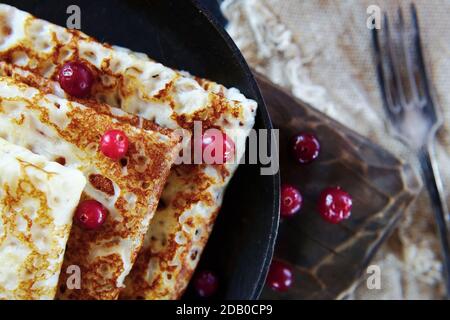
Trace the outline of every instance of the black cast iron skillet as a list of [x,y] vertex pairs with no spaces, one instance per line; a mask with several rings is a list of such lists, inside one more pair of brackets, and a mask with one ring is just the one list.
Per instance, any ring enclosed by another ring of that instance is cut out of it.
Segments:
[[[81,8],[81,30],[100,40],[146,53],[156,60],[168,66],[189,71],[196,75],[214,80],[228,87],[233,86],[238,88],[248,97],[257,101],[259,109],[256,122],[256,129],[272,129],[271,122],[258,88],[246,63],[235,45],[223,29],[204,7],[195,0],[154,0],[150,1],[90,0],[77,1],[73,0],[24,0],[20,1],[4,1],[39,17],[64,26],[68,17],[66,10],[69,5],[76,4]],[[261,291],[272,256],[278,223],[279,191],[279,175],[267,176],[260,175],[260,165],[241,165],[226,193],[224,204],[209,242],[200,263],[199,269],[208,268],[217,272],[221,283],[217,298],[234,299],[257,299]],[[195,297],[192,289],[188,289],[184,297],[190,299]]]

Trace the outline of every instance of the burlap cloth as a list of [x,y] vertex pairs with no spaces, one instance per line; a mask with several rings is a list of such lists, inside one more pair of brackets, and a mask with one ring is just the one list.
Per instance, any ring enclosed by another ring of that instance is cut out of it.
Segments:
[[[373,64],[370,31],[366,26],[367,15],[366,10],[369,5],[375,4],[392,12],[399,3],[406,7],[410,1],[344,0],[226,0],[222,5],[222,10],[229,21],[228,31],[242,51],[251,66],[282,86],[291,90],[294,95],[383,146],[401,158],[411,161],[411,155],[403,145],[393,138],[386,121]],[[381,290],[367,290],[364,280],[356,285],[351,297],[357,299],[418,299],[441,298],[443,294],[439,248],[432,213],[430,209],[426,191],[422,190],[419,197],[407,212],[394,234],[381,249],[374,262],[381,266],[382,278]],[[450,150],[450,80],[450,0],[417,0],[425,55],[431,78],[437,92],[437,101],[444,113],[445,125],[439,133],[436,145],[444,185],[450,185],[450,168],[449,164]],[[450,199],[447,192],[447,204]]]

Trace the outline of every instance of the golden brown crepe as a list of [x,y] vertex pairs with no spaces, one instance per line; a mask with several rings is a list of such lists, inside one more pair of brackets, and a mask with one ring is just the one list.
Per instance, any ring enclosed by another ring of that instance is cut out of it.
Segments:
[[0,269],[0,299],[19,300],[53,299],[56,293],[57,286],[65,249],[72,223],[72,217],[86,183],[86,180],[81,172],[50,161],[23,148],[12,144],[0,138]]
[[[45,94],[12,78],[0,77],[0,137],[10,142],[29,149],[40,155],[81,171],[88,181],[81,199],[96,199],[110,211],[106,221],[98,230],[87,231],[76,225],[72,227],[61,273],[59,298],[82,299],[115,299],[136,258],[151,219],[156,209],[159,198],[171,166],[180,148],[178,135],[140,129],[89,108],[79,103],[60,98],[50,94]],[[131,144],[126,157],[116,162],[99,152],[99,142],[102,135],[109,129],[117,129],[125,132]],[[67,268],[72,265],[79,266],[81,270],[81,289],[70,290],[66,288]]]

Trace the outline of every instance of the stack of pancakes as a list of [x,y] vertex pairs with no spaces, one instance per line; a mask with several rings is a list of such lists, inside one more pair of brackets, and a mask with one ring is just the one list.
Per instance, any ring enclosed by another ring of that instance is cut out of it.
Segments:
[[[225,189],[245,151],[245,141],[254,124],[257,105],[255,101],[247,99],[235,88],[228,89],[216,83],[165,67],[143,54],[102,43],[80,32],[64,28],[36,18],[11,6],[0,4],[0,257],[7,268],[0,267],[0,299],[178,299],[184,291],[196,267],[221,205]],[[193,136],[196,122],[204,129],[215,128],[234,139],[236,153],[233,161],[221,164],[176,164],[181,150],[188,145],[184,138]],[[75,61],[82,63],[91,70],[95,80],[90,95],[82,99],[71,96],[62,89],[58,81],[58,74],[63,64]],[[79,202],[88,199],[99,201],[109,212],[106,222],[98,230],[86,230],[70,222]],[[110,129],[123,131],[131,142],[126,157],[117,162],[99,152],[100,138]],[[74,270],[79,270],[80,284],[72,287]],[[180,129],[186,134],[181,138]]]

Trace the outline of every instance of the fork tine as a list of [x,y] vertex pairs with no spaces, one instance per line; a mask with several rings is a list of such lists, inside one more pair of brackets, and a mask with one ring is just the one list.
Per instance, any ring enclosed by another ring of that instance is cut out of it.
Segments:
[[[421,102],[431,97],[428,84],[428,76],[426,71],[422,48],[420,31],[417,12],[415,4],[411,2],[410,9],[412,20],[413,46],[413,69],[418,73],[415,75],[413,75],[417,89],[418,95],[418,100]],[[420,104],[423,105],[423,103]]]
[[409,91],[412,104],[417,103],[419,100],[420,94],[418,90],[418,84],[414,76],[414,59],[413,54],[414,50],[410,47],[411,41],[411,35],[407,32],[411,30],[405,27],[405,22],[403,16],[403,11],[399,8],[398,12],[399,30],[401,38],[400,43],[404,62],[406,66],[407,80],[409,86],[410,92]]
[[379,30],[373,27],[372,32],[372,39],[374,50],[375,58],[377,73],[378,81],[380,85],[382,95],[383,105],[385,107],[386,111],[389,116],[391,112],[387,106],[392,101],[389,101],[387,89],[385,81],[386,77],[384,73],[383,62],[383,56],[381,52],[381,36]]
[[[392,62],[390,56],[387,52],[387,32],[382,33],[374,27],[372,34],[377,70],[377,74],[382,93],[383,105],[385,108],[387,115],[390,117],[391,121],[395,121],[398,117],[401,110],[398,99],[397,99],[394,76],[391,66]],[[383,28],[385,31],[389,29],[388,17],[384,13],[383,20]]]
[[397,11],[397,21],[399,49],[400,60],[402,64],[403,70],[402,74],[405,75],[406,73],[406,79],[402,79],[404,84],[403,88],[406,100],[406,108],[410,108],[415,105],[413,104],[419,101],[419,95],[418,91],[417,84],[414,78],[414,65],[413,60],[412,53],[409,46],[410,40],[410,34],[408,33],[409,29],[406,29],[405,25],[405,21],[403,17],[403,11],[400,6]]
[[372,31],[372,39],[374,50],[376,66],[377,74],[378,81],[381,89],[381,96],[383,101],[383,105],[385,109],[388,116],[391,116],[391,112],[387,106],[390,102],[388,98],[388,94],[385,82],[385,76],[383,68],[383,60],[380,43],[381,41],[379,32],[375,27]]
[[[393,24],[394,28],[391,29],[391,25],[388,21],[386,24],[387,44],[387,55],[389,63],[389,66],[393,75],[394,83],[396,90],[397,97],[398,101],[397,102],[398,108],[403,109],[403,107],[407,105],[407,101],[405,95],[405,89],[404,85],[402,81],[401,72],[400,66],[403,64],[400,55],[401,55],[398,49],[399,38],[401,38],[401,33],[399,30],[398,22]],[[401,10],[399,7],[398,11],[401,16]]]

